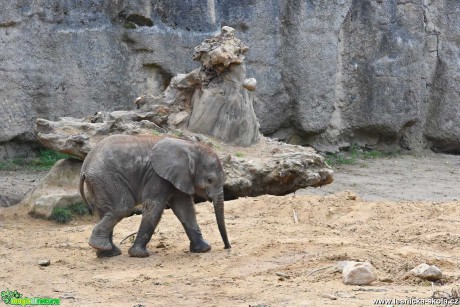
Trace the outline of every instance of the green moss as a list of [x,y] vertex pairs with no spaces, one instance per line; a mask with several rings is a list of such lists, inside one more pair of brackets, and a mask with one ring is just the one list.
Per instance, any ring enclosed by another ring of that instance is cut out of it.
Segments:
[[87,205],[81,202],[77,203],[76,203],[69,206],[68,208],[71,212],[72,214],[80,216],[88,215],[89,213],[89,211]]
[[161,134],[162,133],[156,130],[152,130],[152,135],[156,136],[160,136]]
[[52,215],[51,213],[50,219],[55,221],[58,223],[62,224],[66,224],[70,222],[73,218],[75,216],[82,216],[90,214],[87,207],[84,203],[80,202],[81,203],[76,203],[69,206],[65,208],[59,207],[57,207],[53,208]]
[[50,218],[58,223],[65,224],[70,222],[72,218],[72,213],[70,209],[66,208],[54,207]]
[[52,150],[46,149],[40,151],[40,154],[38,159],[34,160],[34,163],[39,167],[45,168],[46,169],[50,169],[57,161],[63,159],[71,157],[69,155],[54,151]]
[[325,158],[327,164],[331,166],[338,165],[352,165],[356,163],[356,158],[352,157],[347,157],[345,154],[339,153],[335,154],[327,154]]
[[182,131],[178,129],[176,129],[172,131],[172,134],[177,137],[183,137],[184,135]]
[[386,153],[382,151],[374,150],[369,150],[364,148],[360,148],[358,145],[354,144],[347,149],[338,153],[330,154],[326,154],[325,157],[326,163],[331,166],[342,165],[352,165],[357,164],[359,160],[375,159],[396,156],[400,153]]
[[240,152],[236,152],[235,155],[235,156],[240,158],[244,157],[244,154]]
[[38,157],[34,158],[14,158],[0,163],[0,170],[14,171],[19,170],[49,170],[58,160],[68,158],[71,156],[47,149],[44,149],[40,151]]
[[386,154],[376,150],[370,150],[372,151],[364,151],[362,154],[362,158],[365,159],[373,159],[380,158],[386,155]]

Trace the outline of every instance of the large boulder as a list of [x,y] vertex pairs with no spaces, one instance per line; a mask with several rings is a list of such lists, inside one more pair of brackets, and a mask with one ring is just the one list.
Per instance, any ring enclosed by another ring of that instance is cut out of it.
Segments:
[[[235,147],[206,136],[183,131],[182,138],[197,142],[202,142],[212,147],[218,153],[227,177],[224,186],[224,194],[225,200],[229,200],[249,196],[257,196],[266,194],[277,195],[286,195],[306,186],[320,186],[333,182],[332,171],[325,162],[323,157],[310,148],[286,144],[262,137],[255,146],[247,147]],[[55,207],[66,207],[83,201],[79,193],[79,177],[82,161],[75,159],[66,159],[58,161],[48,174],[41,180],[35,189],[22,200],[21,204],[28,207],[32,215],[46,218],[50,217]],[[49,131],[52,138],[40,132],[41,138],[47,146],[56,150],[74,155],[83,160],[96,143],[104,137],[99,135],[94,136],[93,132],[98,129],[90,129],[91,125],[98,125],[94,123],[86,123],[80,122],[85,131],[75,135],[63,136],[63,130],[69,133],[70,129],[61,129],[58,135],[55,130]],[[127,130],[123,131],[128,134],[151,134],[151,130],[133,124],[122,125]],[[78,122],[68,122],[74,132]],[[63,127],[65,120],[57,122]],[[128,128],[133,126],[137,127],[133,131]],[[75,143],[74,139],[78,139],[82,142]],[[84,134],[90,131],[90,136]]]
[[54,207],[60,207],[64,208],[77,203],[82,202],[78,188],[80,175],[79,175],[82,162],[76,159],[64,159],[57,162],[50,171],[39,183],[34,190],[27,195],[21,202],[19,205],[25,206],[29,208],[29,213],[35,216],[46,218],[51,217]]
[[[83,160],[92,148],[101,140],[111,134],[148,135],[168,135],[178,136],[193,141],[202,142],[212,147],[219,155],[228,179],[224,185],[226,199],[234,199],[240,197],[264,195],[262,194],[284,195],[308,186],[320,186],[333,182],[332,170],[325,162],[324,158],[311,148],[287,144],[262,137],[253,146],[245,147],[235,146],[223,142],[217,139],[185,130],[169,130],[165,125],[163,128],[147,120],[128,120],[125,112],[118,111],[98,117],[98,122],[92,124],[93,116],[84,120],[80,119],[64,118],[56,122],[52,122],[41,119],[37,120],[37,133],[40,141],[48,148],[75,156]],[[145,111],[128,111],[132,119],[139,119],[144,118]],[[132,116],[135,112],[139,116]],[[166,114],[164,120],[170,116]]]

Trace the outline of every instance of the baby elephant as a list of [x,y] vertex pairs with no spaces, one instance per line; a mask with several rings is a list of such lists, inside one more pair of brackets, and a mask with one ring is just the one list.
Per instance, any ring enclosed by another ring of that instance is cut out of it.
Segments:
[[[159,222],[165,208],[171,208],[182,224],[190,241],[190,251],[196,253],[209,251],[211,247],[203,238],[197,223],[193,199],[194,194],[213,202],[218,227],[226,249],[231,247],[227,236],[224,218],[224,199],[223,195],[224,173],[218,157],[208,146],[176,138],[161,138],[150,136],[138,136],[112,135],[100,142],[87,156],[82,166],[80,178],[80,192],[91,213],[95,210],[101,219],[94,228],[88,243],[97,250],[97,257],[108,257],[120,255],[121,251],[112,241],[114,226],[123,218],[131,215],[136,205],[142,204],[144,209],[140,226],[134,244],[129,250],[129,255],[135,257],[148,257],[149,253],[146,246]],[[88,204],[84,191],[84,182],[93,202]]]

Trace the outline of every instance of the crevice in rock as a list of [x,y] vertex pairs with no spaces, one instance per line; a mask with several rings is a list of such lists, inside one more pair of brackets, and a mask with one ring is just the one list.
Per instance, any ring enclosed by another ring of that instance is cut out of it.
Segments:
[[149,73],[154,74],[158,74],[161,78],[161,91],[164,91],[169,85],[171,81],[174,76],[171,72],[159,64],[155,63],[145,63],[142,65],[144,69],[146,69]]
[[139,14],[130,14],[130,15],[126,17],[126,21],[135,23],[137,25],[143,27],[141,26],[146,26],[151,27],[154,25],[153,21],[149,18],[148,18]]

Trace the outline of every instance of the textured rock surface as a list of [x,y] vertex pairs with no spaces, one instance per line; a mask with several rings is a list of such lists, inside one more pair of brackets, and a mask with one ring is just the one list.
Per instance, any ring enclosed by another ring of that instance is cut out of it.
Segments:
[[436,281],[442,278],[442,272],[438,267],[433,265],[429,265],[425,263],[422,263],[416,267],[411,270],[410,273],[417,277],[430,281]]
[[95,116],[91,116],[84,119],[68,118],[61,118],[55,122],[43,119],[37,119],[35,128],[39,140],[45,147],[83,159],[87,155],[94,145],[108,135],[118,133],[132,134],[149,133],[156,131],[166,131],[157,125],[167,123],[170,109],[164,106],[157,105],[149,111],[116,111],[108,113],[98,112]]
[[255,90],[256,82],[254,78],[246,79],[246,68],[244,62],[245,55],[249,49],[235,35],[235,30],[227,26],[223,26],[220,34],[205,40],[196,48],[192,59],[201,62],[201,67],[187,74],[179,74],[173,78],[170,84],[162,96],[166,104],[189,113],[189,116],[175,116],[169,123],[175,125],[179,124],[194,132],[206,134],[235,145],[249,146],[257,142],[259,135],[259,124],[253,108],[254,96],[247,91]]
[[[146,120],[145,111],[117,111],[106,114],[102,113],[95,117],[89,117],[85,119],[63,118],[56,122],[38,119],[37,124],[38,137],[42,144],[51,149],[72,155],[83,160],[96,143],[111,134],[147,134],[168,132],[193,141],[199,141],[212,146],[219,155],[226,173],[227,179],[224,186],[226,199],[233,199],[246,196],[256,196],[265,194],[278,195],[284,195],[308,186],[319,186],[327,184],[333,181],[331,168],[326,164],[323,157],[310,148],[282,143],[263,137],[255,145],[242,147],[228,145],[212,138],[185,130],[169,130],[166,126],[162,128],[152,121]],[[164,117],[154,116],[155,112],[147,112],[152,120],[162,118],[156,122],[164,125],[170,115],[159,105],[155,111],[165,114]]]
[[261,132],[298,144],[311,144],[320,149],[331,150],[354,143],[368,146],[394,144],[410,149],[429,147],[451,152],[460,152],[460,88],[460,2],[452,0],[407,0],[261,1],[190,1],[118,1],[86,0],[78,1],[4,1],[0,3],[0,98],[0,159],[20,154],[27,155],[34,137],[33,122],[38,117],[54,120],[62,116],[80,117],[100,110],[108,111],[128,108],[139,94],[158,95],[165,89],[175,74],[189,72],[198,66],[190,56],[191,50],[206,38],[218,33],[223,24],[235,28],[239,38],[252,48],[247,54],[247,75],[257,80],[257,89],[254,93],[254,108],[261,125]]
[[[98,112],[94,115],[81,119],[62,117],[57,122],[40,118],[36,120],[36,130],[38,138],[44,146],[80,158],[82,161],[95,145],[105,137],[115,134],[129,134],[158,135],[172,132],[176,135],[195,141],[204,142],[214,147],[217,142],[217,151],[223,163],[227,178],[224,187],[226,200],[246,196],[256,196],[265,194],[284,195],[308,186],[319,186],[332,182],[332,171],[323,158],[312,149],[278,142],[264,138],[260,139],[258,124],[247,89],[255,90],[257,80],[249,78],[244,85],[245,76],[244,55],[250,49],[234,36],[234,28],[224,26],[220,34],[206,40],[195,49],[194,58],[202,63],[202,67],[189,73],[176,75],[161,96],[142,95],[133,102],[138,110],[128,111]],[[234,152],[236,158],[229,155],[236,147],[242,151]],[[187,128],[182,131],[176,128]],[[208,136],[215,137],[212,141]]]
[[343,267],[342,276],[344,284],[351,285],[368,285],[377,279],[373,266],[368,262],[361,262],[347,261]]
[[29,208],[29,212],[34,215],[46,218],[50,217],[54,207],[65,207],[82,201],[81,197],[78,190],[79,178],[79,174],[82,162],[75,159],[65,159],[57,162],[50,171],[39,183],[36,188],[23,199],[20,204]]

